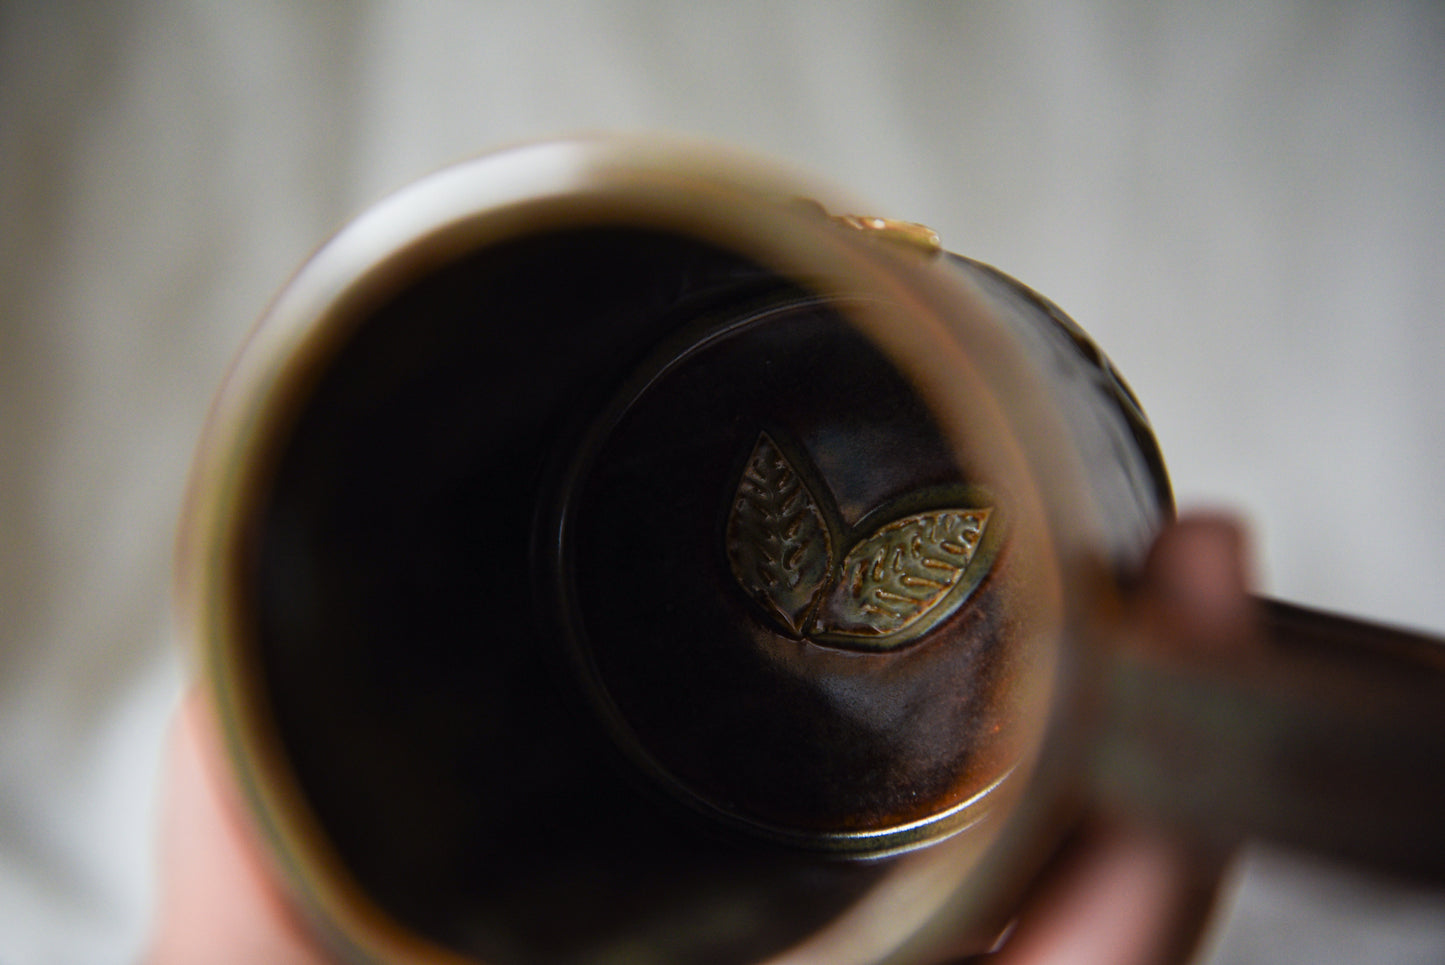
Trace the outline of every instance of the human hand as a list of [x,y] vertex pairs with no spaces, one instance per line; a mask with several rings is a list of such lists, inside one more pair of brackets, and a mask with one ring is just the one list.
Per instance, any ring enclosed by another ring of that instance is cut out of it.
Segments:
[[[1086,818],[1033,888],[1002,950],[981,960],[996,965],[1160,965],[1188,961],[1206,926],[1228,855],[1119,816],[1095,813]],[[1243,535],[1238,523],[1220,516],[1197,516],[1172,524],[1160,534],[1121,616],[1132,636],[1152,645],[1218,653],[1249,645],[1255,630]]]
[[172,726],[162,809],[162,836],[159,870],[159,901],[151,945],[144,960],[149,965],[324,965],[330,960],[315,943],[285,895],[252,826],[247,822],[239,792],[225,771],[223,750],[213,711],[200,688],[193,688],[183,699]]

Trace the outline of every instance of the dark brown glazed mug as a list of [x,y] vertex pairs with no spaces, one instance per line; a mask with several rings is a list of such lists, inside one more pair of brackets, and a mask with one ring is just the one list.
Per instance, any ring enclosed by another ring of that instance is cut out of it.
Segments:
[[942,949],[987,948],[1081,804],[1100,799],[1224,843],[1253,832],[1437,877],[1444,868],[1440,651],[1434,642],[1268,604],[1278,646],[1250,665],[1156,660],[1113,644],[1109,612],[1173,503],[1158,447],[1136,400],[1092,342],[1054,306],[995,269],[945,253],[927,229],[869,217],[831,191],[710,146],[603,138],[522,147],[444,171],[383,202],[318,252],[278,297],[242,352],[217,402],[196,463],[179,564],[179,594],[236,776],[280,875],[321,939],[345,962],[930,961]]

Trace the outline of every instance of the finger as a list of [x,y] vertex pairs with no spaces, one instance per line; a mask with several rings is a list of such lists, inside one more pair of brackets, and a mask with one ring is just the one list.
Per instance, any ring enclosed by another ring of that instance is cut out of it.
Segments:
[[1099,821],[1077,835],[1026,903],[1002,951],[989,959],[990,965],[1156,965],[1184,961],[1194,947],[1208,917],[1220,868],[1218,862],[1164,835],[1144,828]]
[[[1046,965],[1050,963],[1159,963],[1183,961],[1190,953],[1207,921],[1226,856],[1136,822],[1093,819],[1068,843],[1022,908],[1014,931],[996,960],[1007,965]],[[1132,629],[1121,637],[1153,649],[1222,655],[1251,646],[1255,616],[1242,527],[1230,517],[1200,514],[1185,518],[1163,530],[1151,550],[1137,584],[1126,600],[1121,622]]]
[[1165,529],[1154,542],[1145,564],[1135,604],[1159,643],[1188,648],[1194,652],[1222,654],[1248,647],[1256,623],[1255,603],[1248,590],[1252,582],[1248,560],[1247,543],[1242,526],[1233,518],[1216,514],[1197,514],[1185,517]]
[[236,799],[229,793],[230,785],[222,764],[221,749],[204,696],[195,689],[184,698],[172,727],[162,808],[159,903],[151,947],[145,961],[151,965],[254,965],[257,961],[285,965],[323,965],[328,960],[314,946],[275,880]]

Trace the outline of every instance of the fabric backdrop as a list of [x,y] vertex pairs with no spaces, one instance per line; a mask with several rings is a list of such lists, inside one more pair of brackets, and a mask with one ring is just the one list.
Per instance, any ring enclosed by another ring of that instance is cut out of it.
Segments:
[[[1170,463],[1182,507],[1231,506],[1252,522],[1262,588],[1287,598],[1445,633],[1445,333],[1445,8],[1433,3],[533,3],[11,2],[0,5],[0,963],[130,962],[143,940],[152,901],[158,755],[185,674],[167,609],[169,556],[189,455],[225,363],[270,295],[316,244],[378,197],[451,161],[512,141],[579,131],[660,129],[707,135],[811,169],[875,202],[878,213],[932,224],[951,249],[997,265],[1056,300],[1098,338],[1146,404]],[[1206,961],[1437,963],[1445,958],[1445,899],[1264,849],[1242,861]]]

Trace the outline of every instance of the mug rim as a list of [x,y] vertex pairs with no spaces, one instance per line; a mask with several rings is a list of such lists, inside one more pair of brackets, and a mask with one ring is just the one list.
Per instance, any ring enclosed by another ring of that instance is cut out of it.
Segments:
[[[963,325],[989,313],[963,283],[941,271],[929,253],[872,239],[825,216],[857,209],[844,195],[754,158],[698,141],[604,136],[533,144],[487,155],[438,172],[382,200],[320,248],[285,286],[253,329],[213,404],[192,470],[178,544],[175,587],[182,626],[222,727],[229,766],[282,877],[325,942],[358,961],[475,962],[410,932],[368,899],[336,854],[297,785],[267,713],[254,662],[245,658],[238,546],[278,458],[281,439],[331,355],[374,306],[415,277],[459,254],[527,232],[614,223],[671,231],[731,249],[819,290],[865,290],[907,305],[917,323],[900,331],[874,319],[865,333],[923,369],[934,410],[959,413],[959,393],[993,398],[997,411],[959,415],[994,422],[1016,440],[1068,439],[1036,371],[1007,339],[976,325],[975,347],[991,369],[958,352],[940,351]],[[1080,456],[1066,445],[1019,444],[1016,451],[997,454],[1039,519],[1036,550],[1063,570],[1097,569],[1095,530]],[[902,859],[895,874],[931,874],[965,860],[1001,869],[1038,845],[1030,840],[1055,820],[1051,801],[1036,801],[997,824],[983,850],[967,857],[956,838]],[[1021,875],[989,872],[1009,885],[961,897],[962,880],[937,894],[931,907],[915,909],[893,947],[877,949],[875,957],[902,955],[951,929],[938,921],[944,907],[996,929]],[[1034,786],[1039,756],[1058,743],[1058,699],[1074,674],[1069,649],[1059,643],[1043,687],[1047,692],[1023,786]],[[1080,612],[1080,580],[1052,578],[1057,625],[1041,632],[1060,636]],[[849,933],[842,921],[836,930],[804,947]]]

